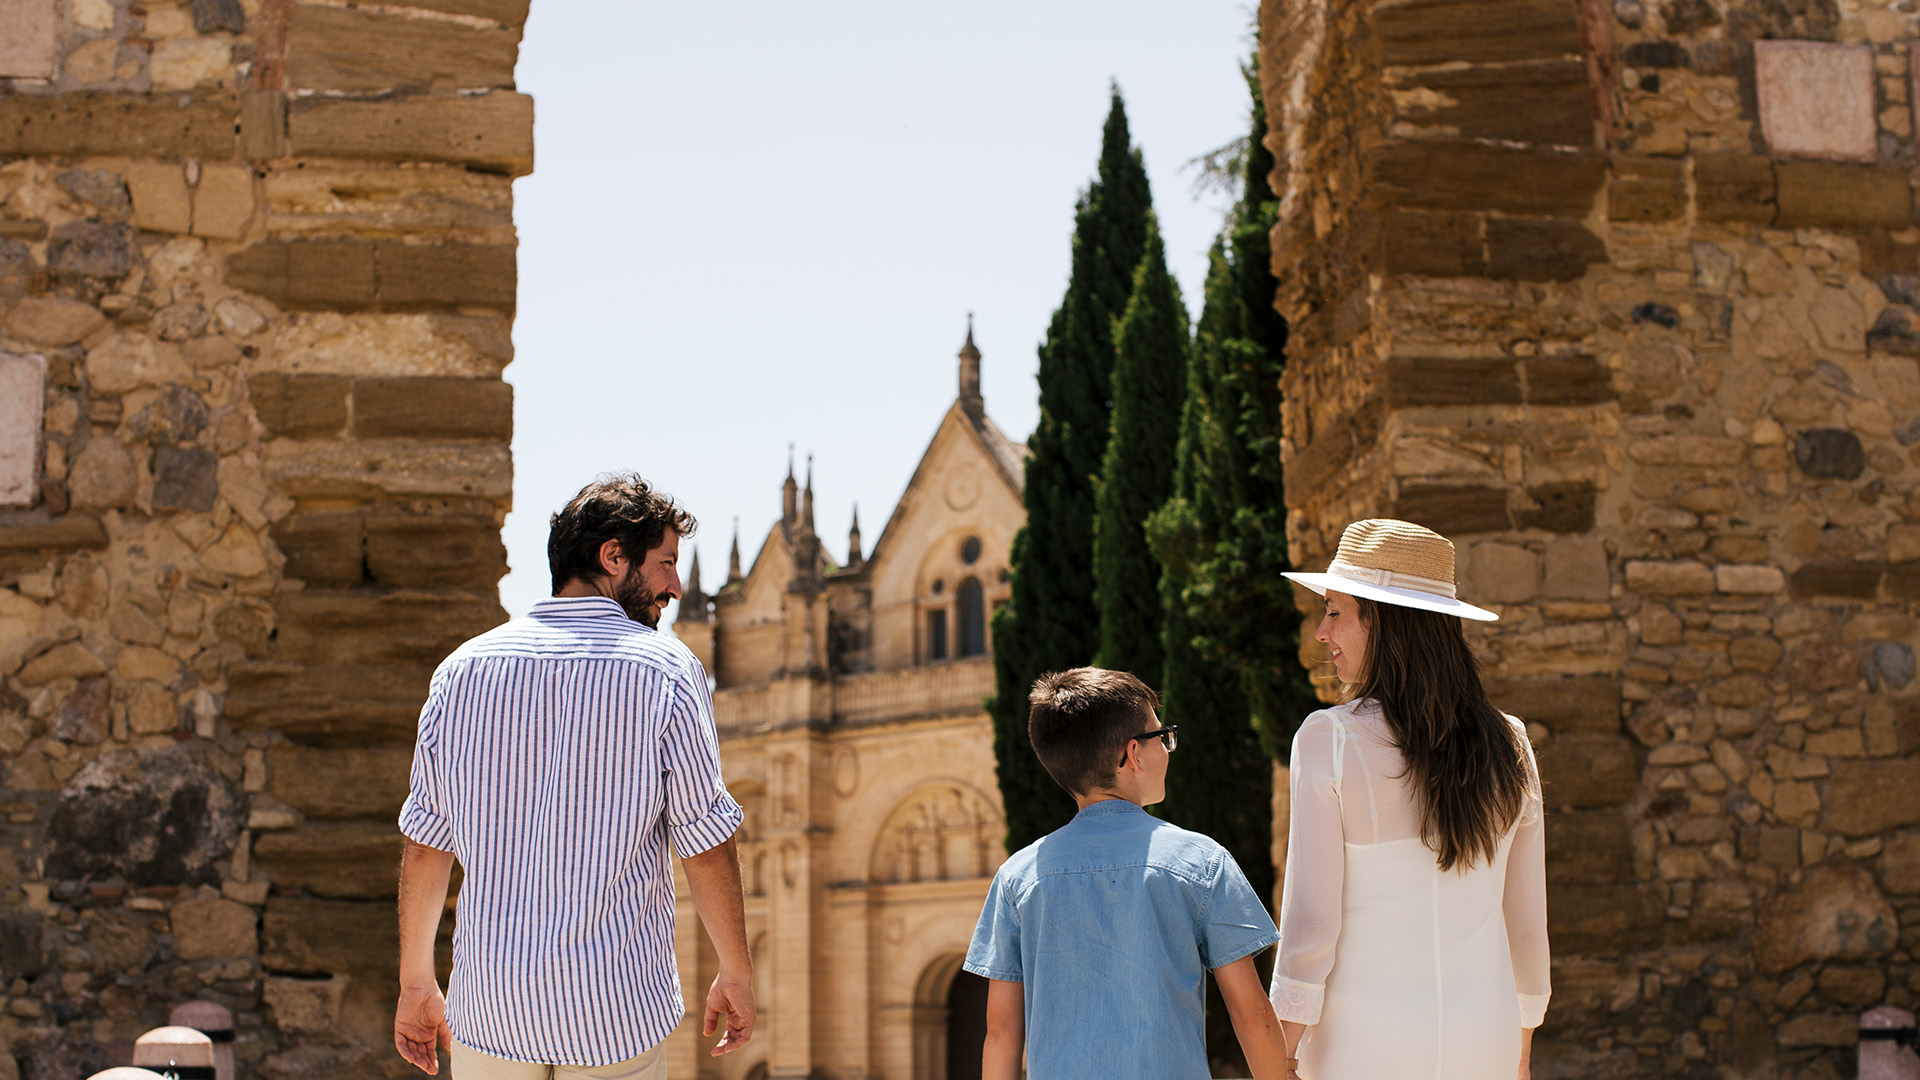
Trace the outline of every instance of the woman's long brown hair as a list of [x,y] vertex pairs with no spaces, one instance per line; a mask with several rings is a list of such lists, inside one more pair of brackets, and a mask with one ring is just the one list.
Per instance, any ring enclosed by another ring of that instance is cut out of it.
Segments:
[[1364,677],[1352,690],[1353,699],[1372,698],[1380,704],[1419,799],[1422,841],[1437,853],[1441,870],[1493,861],[1500,839],[1524,808],[1530,781],[1526,753],[1514,728],[1489,700],[1482,681],[1479,663],[1468,645],[1457,617],[1354,598],[1368,634]]

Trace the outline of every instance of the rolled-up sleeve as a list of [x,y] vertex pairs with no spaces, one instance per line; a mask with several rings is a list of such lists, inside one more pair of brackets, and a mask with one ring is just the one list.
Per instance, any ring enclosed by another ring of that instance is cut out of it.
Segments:
[[440,769],[439,744],[447,690],[444,672],[435,672],[418,725],[415,750],[410,772],[409,793],[400,811],[398,825],[404,835],[419,844],[443,851],[454,851],[454,833],[452,821],[447,815],[443,776]]
[[1279,1019],[1310,1025],[1319,1023],[1324,1002],[1326,980],[1332,968],[1342,922],[1344,839],[1336,773],[1335,720],[1323,712],[1310,715],[1296,734],[1291,753],[1289,834],[1280,923],[1280,945],[1270,986],[1270,997]]
[[683,858],[708,850],[730,838],[743,822],[743,811],[724,786],[710,694],[704,672],[695,660],[690,670],[682,672],[674,679],[662,734],[661,757],[665,796],[665,824],[675,851]]

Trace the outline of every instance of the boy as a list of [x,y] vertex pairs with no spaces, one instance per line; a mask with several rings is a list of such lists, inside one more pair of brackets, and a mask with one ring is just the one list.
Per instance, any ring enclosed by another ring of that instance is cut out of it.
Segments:
[[1204,1036],[1204,969],[1212,969],[1255,1080],[1282,1080],[1289,1070],[1280,1028],[1252,959],[1279,939],[1275,926],[1234,860],[1217,842],[1151,817],[1141,808],[1165,798],[1165,778],[1176,729],[1160,726],[1155,693],[1130,674],[1086,667],[1042,676],[1030,694],[1029,736],[1040,762],[1081,808],[1073,821],[1010,857],[996,875],[963,966],[990,981],[983,1069],[984,1080],[1018,1080],[1024,1043],[1030,1080],[1208,1080]]

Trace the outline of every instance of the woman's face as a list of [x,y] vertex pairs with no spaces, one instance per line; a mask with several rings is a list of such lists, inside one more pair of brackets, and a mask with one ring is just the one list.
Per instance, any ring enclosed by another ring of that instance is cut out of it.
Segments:
[[1361,618],[1356,600],[1350,595],[1330,589],[1325,594],[1325,613],[1316,630],[1315,639],[1328,646],[1337,676],[1342,683],[1352,684],[1359,682],[1365,670],[1369,631]]

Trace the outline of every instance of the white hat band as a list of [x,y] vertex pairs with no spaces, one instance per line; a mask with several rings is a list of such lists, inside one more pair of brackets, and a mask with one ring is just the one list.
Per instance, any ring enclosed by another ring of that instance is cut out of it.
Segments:
[[1425,593],[1442,595],[1450,599],[1457,599],[1455,583],[1383,569],[1362,567],[1336,560],[1328,566],[1326,574],[1382,588],[1398,588]]

